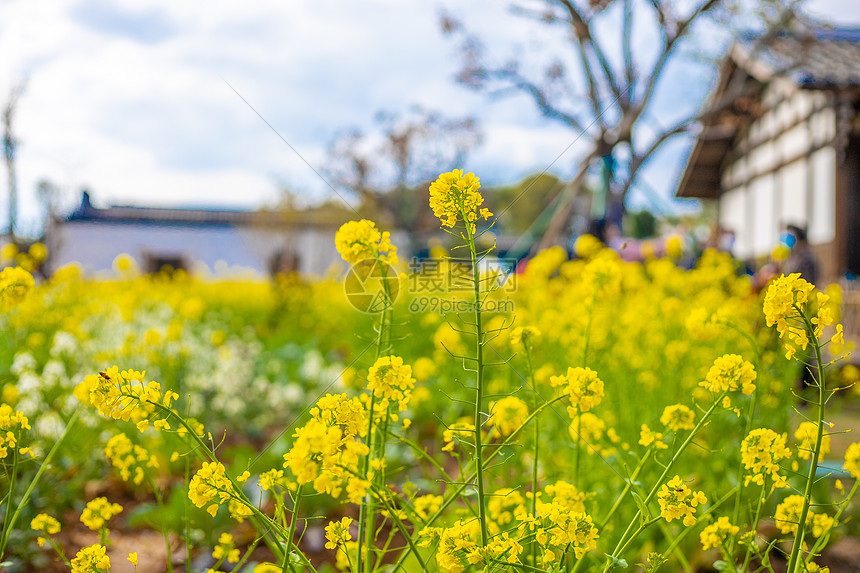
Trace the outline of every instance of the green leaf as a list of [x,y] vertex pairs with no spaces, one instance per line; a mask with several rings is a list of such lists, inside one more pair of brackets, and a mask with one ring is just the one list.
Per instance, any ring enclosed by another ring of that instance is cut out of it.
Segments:
[[640,513],[640,521],[643,526],[648,522],[651,518],[650,512],[644,502],[644,500],[639,494],[634,491],[632,494],[635,501],[639,509]]
[[713,567],[717,570],[719,571],[723,571],[729,569],[729,565],[726,561],[720,560],[718,560],[713,563]]
[[628,568],[628,563],[623,559],[619,559],[609,554],[605,554],[608,559],[612,562],[612,568],[617,567],[624,569]]

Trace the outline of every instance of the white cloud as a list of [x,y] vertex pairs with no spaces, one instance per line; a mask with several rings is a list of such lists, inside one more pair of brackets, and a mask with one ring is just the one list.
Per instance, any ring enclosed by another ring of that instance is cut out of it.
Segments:
[[[541,117],[526,96],[493,101],[453,84],[458,65],[457,46],[438,31],[438,5],[420,0],[316,0],[211,1],[204,4],[166,0],[6,0],[0,8],[0,76],[0,101],[19,77],[30,76],[17,116],[17,134],[20,140],[17,170],[24,218],[37,218],[34,187],[44,177],[63,185],[70,203],[85,184],[102,203],[208,204],[252,207],[273,199],[279,180],[318,196],[326,186],[221,80],[226,78],[314,167],[322,168],[327,140],[338,130],[353,125],[368,126],[379,109],[400,111],[415,103],[456,114],[475,114],[484,121],[485,144],[469,162],[491,173],[479,174],[489,183],[543,169],[570,143],[575,133]],[[528,62],[535,66],[564,32],[550,33],[511,14],[505,2],[480,0],[449,5],[453,13],[488,43],[488,51],[502,60],[512,54],[539,50]],[[811,7],[849,18],[860,13],[860,2],[847,9],[838,0],[812,0]],[[572,153],[559,160],[558,172],[566,173],[573,161]],[[5,206],[0,192],[0,222]],[[646,33],[637,42],[648,42]]]

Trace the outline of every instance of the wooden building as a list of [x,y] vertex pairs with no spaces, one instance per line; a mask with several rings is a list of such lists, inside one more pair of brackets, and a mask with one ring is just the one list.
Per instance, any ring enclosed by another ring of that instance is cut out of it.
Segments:
[[851,288],[856,282],[846,281],[860,274],[860,81],[860,29],[813,29],[794,33],[784,32],[765,41],[750,37],[734,44],[722,65],[717,85],[706,105],[701,129],[675,196],[717,200],[721,228],[734,234],[734,256],[758,264],[772,252],[787,224],[805,228],[818,261],[819,284],[841,281]]
[[262,278],[277,272],[297,272],[305,275],[322,276],[334,268],[341,268],[343,263],[334,246],[334,235],[339,226],[349,218],[338,210],[288,211],[269,212],[208,209],[175,209],[132,206],[95,207],[85,192],[80,206],[68,216],[54,218],[46,231],[45,239],[50,255],[46,269],[48,273],[68,263],[78,262],[88,274],[109,272],[116,257],[122,253],[133,257],[143,272],[155,272],[164,267],[222,275],[239,273]]

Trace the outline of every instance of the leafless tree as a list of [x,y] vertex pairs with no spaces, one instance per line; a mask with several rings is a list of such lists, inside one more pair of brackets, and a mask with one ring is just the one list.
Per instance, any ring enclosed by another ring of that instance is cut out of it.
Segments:
[[481,140],[481,132],[475,120],[468,117],[449,117],[419,106],[414,106],[404,113],[381,112],[376,115],[373,129],[366,133],[356,129],[347,130],[335,136],[329,146],[326,172],[333,184],[352,191],[360,201],[361,211],[382,218],[386,224],[405,229],[417,229],[423,211],[421,201],[426,193],[419,192],[423,184],[436,177],[440,173],[462,164],[466,156]]
[[[457,79],[465,86],[492,94],[526,93],[544,115],[565,125],[589,142],[589,149],[581,158],[575,175],[566,187],[537,247],[542,248],[557,243],[569,218],[574,198],[592,165],[600,161],[619,166],[611,172],[614,183],[613,192],[606,192],[607,208],[623,211],[625,200],[642,168],[669,140],[698,128],[703,116],[698,111],[667,126],[657,126],[652,112],[657,92],[665,82],[667,67],[685,45],[690,45],[691,31],[701,22],[709,20],[716,25],[737,27],[755,22],[758,27],[775,30],[792,20],[797,2],[789,0],[692,0],[688,3],[671,0],[535,0],[511,7],[515,13],[535,21],[547,31],[560,30],[565,40],[552,48],[553,55],[539,68],[524,65],[522,53],[500,64],[490,64],[483,43],[452,15],[442,14],[441,23],[443,32],[458,40],[462,63]],[[654,49],[644,54],[633,49],[634,28],[656,33]]]
[[8,181],[9,238],[14,242],[17,220],[17,201],[18,197],[15,170],[15,152],[17,144],[13,129],[15,113],[18,101],[25,87],[25,82],[21,81],[11,89],[3,113],[3,143]]

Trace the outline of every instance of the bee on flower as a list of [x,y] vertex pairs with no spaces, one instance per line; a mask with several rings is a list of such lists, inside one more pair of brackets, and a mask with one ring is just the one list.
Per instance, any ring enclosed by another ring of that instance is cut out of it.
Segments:
[[698,506],[707,502],[705,494],[701,491],[693,492],[683,481],[677,474],[667,483],[662,485],[657,499],[661,509],[661,515],[668,523],[675,519],[682,519],[684,525],[690,527],[696,523],[695,513]]

